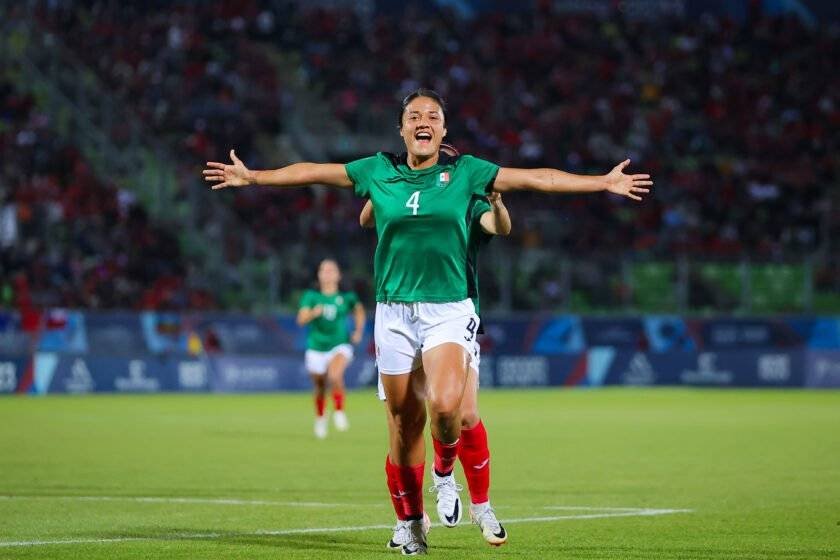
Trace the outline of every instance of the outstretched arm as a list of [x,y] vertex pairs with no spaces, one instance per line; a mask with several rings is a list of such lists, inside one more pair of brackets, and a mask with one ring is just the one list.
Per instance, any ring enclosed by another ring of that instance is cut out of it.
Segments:
[[506,192],[514,190],[530,190],[551,193],[582,193],[606,191],[621,195],[638,201],[642,200],[640,195],[646,194],[650,191],[649,187],[653,184],[648,174],[627,175],[622,172],[630,163],[629,158],[615,166],[609,174],[597,176],[579,175],[549,168],[533,169],[501,168],[496,177],[494,184],[494,190],[501,192]]
[[375,218],[374,218],[372,202],[369,200],[367,200],[365,205],[362,210],[359,218],[360,226],[364,228],[371,228],[375,227]]
[[346,172],[344,165],[338,164],[296,163],[279,169],[269,170],[249,170],[236,155],[234,150],[230,150],[231,165],[218,162],[207,162],[207,167],[203,172],[205,181],[217,183],[212,186],[213,190],[231,187],[239,187],[251,185],[279,186],[283,187],[302,186],[312,184],[321,184],[338,187],[351,188],[353,184]]
[[488,234],[506,236],[510,234],[512,226],[510,216],[508,211],[504,204],[500,193],[495,192],[488,195],[487,198],[491,205],[491,211],[488,211],[481,215],[480,222],[483,231]]

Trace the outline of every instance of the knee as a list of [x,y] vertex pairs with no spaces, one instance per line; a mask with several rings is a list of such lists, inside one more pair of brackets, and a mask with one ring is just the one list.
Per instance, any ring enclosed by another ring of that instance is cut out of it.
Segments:
[[447,423],[454,422],[458,419],[460,411],[460,401],[454,396],[445,396],[430,401],[429,404],[430,411],[437,423]]
[[462,411],[461,422],[461,426],[465,429],[469,429],[473,428],[478,424],[480,420],[480,416],[478,414],[478,410],[470,410]]

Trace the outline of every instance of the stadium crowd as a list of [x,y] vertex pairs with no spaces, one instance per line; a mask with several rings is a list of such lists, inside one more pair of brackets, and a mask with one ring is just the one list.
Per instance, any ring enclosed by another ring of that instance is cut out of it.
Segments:
[[[469,18],[455,12],[414,7],[371,15],[350,4],[246,0],[242,2],[153,2],[155,10],[146,5],[108,1],[36,3],[37,24],[59,36],[174,152],[187,177],[206,160],[222,158],[231,146],[255,168],[282,164],[264,141],[286,127],[285,115],[298,103],[277,67],[277,53],[297,53],[304,79],[348,130],[378,133],[393,140],[399,96],[419,86],[431,86],[447,97],[449,138],[460,150],[511,166],[553,166],[577,172],[605,171],[626,157],[656,178],[656,196],[638,207],[618,198],[569,197],[552,203],[519,193],[507,201],[514,219],[512,242],[526,251],[560,248],[571,256],[612,258],[632,247],[635,255],[670,258],[683,254],[697,257],[775,259],[813,254],[840,237],[840,219],[836,214],[840,137],[840,78],[833,68],[833,53],[840,51],[838,25],[825,22],[812,30],[793,18],[768,18],[755,11],[743,23],[708,14],[697,21],[671,18],[635,22],[615,12],[609,17],[554,12],[549,2],[536,2],[537,9],[513,14],[481,13]],[[254,256],[262,258],[291,245],[317,248],[306,252],[313,259],[351,247],[372,247],[371,237],[357,227],[358,204],[347,204],[340,194],[312,190],[278,193],[247,191],[236,192],[233,209],[254,240]],[[241,259],[242,234],[233,228],[225,245],[231,264]],[[114,305],[126,300],[108,296],[85,304]],[[816,280],[836,281],[835,270],[825,267]],[[297,272],[290,263],[286,273],[305,279],[310,271]]]
[[[353,13],[312,14],[302,26],[312,34],[304,46],[307,69],[313,80],[323,85],[337,116],[356,129],[384,114],[392,125],[394,94],[427,83],[450,99],[449,118],[450,137],[462,150],[517,167],[555,166],[572,171],[607,169],[627,156],[656,177],[657,195],[651,203],[630,211],[627,201],[582,199],[561,203],[561,220],[552,207],[544,222],[557,224],[539,233],[576,254],[623,250],[632,239],[636,250],[665,254],[685,252],[707,256],[732,256],[745,252],[758,257],[813,251],[820,243],[819,223],[830,189],[837,187],[840,110],[840,76],[831,67],[840,43],[836,26],[811,31],[794,19],[754,19],[740,24],[708,15],[699,21],[674,20],[633,22],[621,18],[557,15],[547,8],[530,13],[482,15],[471,21],[453,20],[451,14],[420,12],[378,19],[366,26]],[[519,217],[539,212],[536,200],[514,215]]]
[[37,109],[32,97],[19,93],[10,83],[0,81],[0,202],[0,307],[12,307],[25,312],[49,306],[88,308],[208,308],[214,300],[207,292],[189,289],[176,234],[153,223],[132,194],[95,176],[89,164],[74,146],[63,144],[51,130],[49,117]]

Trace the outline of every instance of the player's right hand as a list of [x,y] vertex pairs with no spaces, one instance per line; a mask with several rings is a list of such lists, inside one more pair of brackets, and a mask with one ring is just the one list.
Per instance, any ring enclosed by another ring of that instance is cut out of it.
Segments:
[[312,316],[314,318],[320,317],[323,313],[323,306],[319,304],[319,305],[314,306],[311,310]]
[[230,157],[233,164],[231,165],[218,162],[206,162],[207,168],[203,170],[204,180],[210,182],[217,182],[211,188],[215,190],[230,187],[239,187],[246,186],[252,183],[252,173],[236,155],[233,149],[230,152]]

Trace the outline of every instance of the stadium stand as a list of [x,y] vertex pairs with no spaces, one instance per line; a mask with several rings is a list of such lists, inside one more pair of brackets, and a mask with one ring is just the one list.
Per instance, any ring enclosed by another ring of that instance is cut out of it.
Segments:
[[[583,311],[608,308],[785,311],[838,305],[837,246],[830,241],[839,237],[837,161],[840,84],[830,54],[838,49],[838,33],[829,23],[810,28],[797,19],[749,13],[743,22],[706,13],[698,24],[666,17],[640,23],[619,14],[563,13],[542,2],[539,10],[504,16],[433,9],[412,12],[410,18],[383,12],[371,20],[362,9],[324,3],[272,2],[202,3],[157,3],[157,16],[136,18],[138,6],[127,2],[47,3],[7,8],[10,21],[24,19],[72,51],[174,156],[184,192],[190,193],[198,234],[216,234],[232,284],[220,297],[224,306],[246,307],[267,294],[241,278],[264,278],[277,304],[289,304],[321,254],[345,254],[360,292],[369,295],[369,266],[373,239],[355,225],[359,204],[347,195],[315,188],[293,192],[242,191],[222,199],[234,212],[233,227],[218,228],[217,201],[203,194],[194,172],[204,160],[224,157],[231,146],[253,166],[275,166],[306,157],[346,160],[367,153],[360,138],[380,139],[372,145],[393,148],[398,96],[422,84],[434,87],[449,98],[450,139],[462,150],[513,166],[555,166],[574,171],[602,171],[627,156],[656,177],[656,196],[641,207],[608,197],[570,197],[548,203],[526,194],[509,197],[515,232],[485,264],[488,288],[503,308],[531,309],[546,305]],[[334,124],[301,132],[293,117],[313,102]],[[514,262],[522,275],[507,281],[495,261]],[[679,258],[692,262],[682,270]]]

